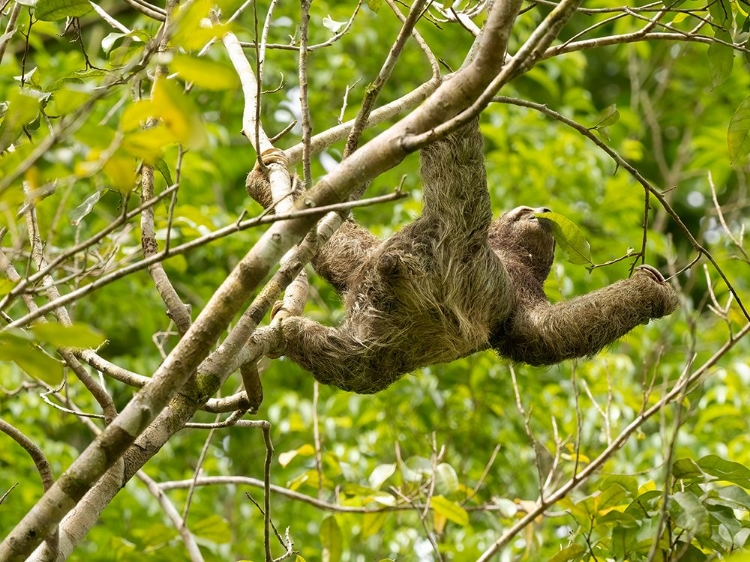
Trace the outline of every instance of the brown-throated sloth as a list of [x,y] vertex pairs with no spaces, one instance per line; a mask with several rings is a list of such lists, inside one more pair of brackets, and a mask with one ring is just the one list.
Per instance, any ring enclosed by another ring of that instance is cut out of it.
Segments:
[[[303,316],[283,319],[284,354],[312,373],[320,382],[358,393],[375,393],[417,368],[450,361],[490,347],[505,358],[534,365],[546,365],[595,353],[638,325],[670,313],[677,307],[677,296],[658,271],[646,265],[637,269],[632,277],[563,303],[549,304],[542,287],[551,267],[555,244],[549,223],[533,214],[548,209],[516,208],[493,221],[484,165],[482,137],[476,119],[449,136],[420,150],[424,213],[415,221],[383,242],[348,219],[312,260],[314,268],[343,296],[347,316],[338,328],[324,326]],[[248,175],[247,192],[265,207],[271,204],[270,190],[258,168]]]

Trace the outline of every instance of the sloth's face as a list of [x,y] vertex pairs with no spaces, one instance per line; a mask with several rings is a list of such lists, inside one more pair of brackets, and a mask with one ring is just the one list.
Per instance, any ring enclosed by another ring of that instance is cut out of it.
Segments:
[[543,233],[551,234],[551,225],[549,221],[545,219],[534,216],[540,213],[551,212],[551,208],[545,207],[534,208],[527,206],[519,206],[503,214],[499,219],[499,222],[511,225],[513,229],[520,229],[529,232],[530,236],[535,231],[540,231]]
[[554,255],[555,241],[552,235],[552,227],[550,221],[533,216],[538,213],[549,212],[549,208],[544,207],[534,208],[526,206],[521,206],[505,213],[492,223],[490,230],[490,245],[497,251],[514,254],[521,258],[530,259],[532,267],[540,274],[546,275],[549,271]]
[[542,257],[548,254],[550,246],[554,251],[555,242],[552,236],[552,225],[547,219],[535,217],[537,213],[551,212],[550,208],[544,207],[534,208],[527,206],[519,206],[503,214],[498,220],[500,231],[512,242],[527,249],[533,254]]

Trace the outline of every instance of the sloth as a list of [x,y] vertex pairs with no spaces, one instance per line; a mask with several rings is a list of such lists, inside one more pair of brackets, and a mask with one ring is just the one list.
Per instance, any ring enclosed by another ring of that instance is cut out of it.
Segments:
[[[490,348],[508,360],[540,366],[593,355],[637,326],[675,311],[678,302],[675,292],[656,269],[646,265],[638,267],[630,278],[565,302],[550,304],[542,288],[553,261],[555,245],[550,222],[536,216],[549,208],[518,207],[493,220],[483,155],[483,141],[476,119],[445,138],[421,149],[421,175],[423,186],[423,212],[419,218],[383,242],[349,218],[312,260],[313,268],[342,296],[347,315],[339,327],[329,327],[299,315],[282,319],[283,354],[313,374],[318,381],[360,394],[376,393],[417,368],[448,362]],[[248,194],[265,207],[272,205],[268,182],[258,166],[249,175],[246,184]]]

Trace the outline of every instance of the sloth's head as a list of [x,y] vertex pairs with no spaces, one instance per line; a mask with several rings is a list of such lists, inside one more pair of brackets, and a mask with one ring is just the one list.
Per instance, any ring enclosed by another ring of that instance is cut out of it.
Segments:
[[492,223],[489,234],[489,243],[494,250],[506,257],[510,254],[525,264],[531,266],[537,278],[544,281],[549,273],[554,256],[555,241],[552,235],[552,227],[551,222],[543,218],[537,218],[535,214],[552,211],[546,207],[533,208],[526,206],[520,206],[505,213]]

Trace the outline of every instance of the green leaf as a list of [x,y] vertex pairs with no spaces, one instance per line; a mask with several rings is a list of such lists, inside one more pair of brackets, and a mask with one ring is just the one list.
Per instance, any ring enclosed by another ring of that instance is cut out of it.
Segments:
[[593,128],[595,129],[608,127],[618,122],[620,118],[620,114],[617,108],[616,104],[612,104],[603,110],[599,116],[599,120]]
[[70,326],[65,326],[55,323],[44,323],[35,325],[29,330],[37,340],[44,343],[48,343],[56,347],[63,348],[96,348],[102,344],[105,340],[104,336],[99,332],[88,325],[75,323]]
[[543,213],[535,213],[535,217],[548,220],[552,227],[552,234],[558,244],[565,253],[569,262],[576,265],[587,264],[593,264],[590,252],[590,246],[581,232],[574,223],[562,215],[554,212],[547,212]]
[[93,8],[88,0],[38,0],[35,11],[36,18],[43,21],[53,21],[60,20],[71,17],[80,17],[90,12]]
[[174,527],[170,527],[162,523],[158,523],[149,526],[144,529],[138,529],[137,535],[141,544],[145,547],[153,547],[161,545],[166,541],[168,541],[178,536],[178,532]]
[[750,152],[750,97],[747,97],[739,106],[731,117],[727,134],[727,141],[730,159],[734,162],[746,157]]
[[750,512],[750,495],[743,488],[736,486],[728,486],[717,490],[718,496],[724,500],[724,504],[733,509],[743,509]]
[[[184,93],[178,83],[159,76],[154,85],[152,99],[139,101],[132,104],[122,113],[120,127],[125,133],[122,145],[123,149],[151,164],[155,163],[161,156],[163,148],[176,142],[187,148],[196,149],[202,148],[206,141],[206,132],[200,117],[199,108]],[[151,119],[158,120],[158,124],[145,130],[140,128]]]
[[382,5],[382,0],[367,0],[367,5],[370,10],[376,13],[378,12]]
[[45,353],[40,349],[32,345],[25,339],[12,334],[4,333],[0,338],[0,361],[13,361],[27,374],[46,383],[51,386],[57,386],[63,378],[63,364]]
[[342,549],[342,534],[338,523],[335,516],[328,516],[322,521],[320,529],[320,534],[321,544],[323,548],[322,558],[323,562],[337,562],[341,559]]
[[584,546],[577,544],[573,544],[561,550],[551,558],[548,560],[551,562],[568,562],[581,559],[581,556],[586,552],[586,548]]
[[731,15],[732,17],[731,7],[728,0],[715,0],[707,4],[712,21],[717,26],[719,26],[726,30],[731,26]]
[[698,465],[705,473],[714,477],[719,480],[731,482],[745,488],[750,488],[750,469],[739,463],[729,461],[715,455],[709,455],[698,460]]
[[605,478],[599,486],[599,490],[605,490],[612,486],[619,486],[626,490],[631,497],[636,497],[638,493],[638,483],[637,479],[631,476],[619,475],[613,475]]
[[158,158],[153,164],[154,168],[158,170],[164,179],[167,184],[167,186],[171,186],[173,183],[169,167],[167,163],[162,158]]
[[417,456],[407,459],[401,469],[401,475],[406,482],[420,482],[424,477],[428,477],[432,475],[432,463],[428,458]]
[[234,90],[240,86],[239,78],[235,70],[231,67],[205,58],[201,58],[184,54],[175,54],[169,69],[177,72],[181,79],[208,90]]
[[190,529],[195,535],[218,544],[224,544],[230,542],[232,538],[232,531],[227,521],[217,514],[214,514],[196,523],[191,525]]
[[704,479],[704,473],[696,463],[691,458],[686,458],[682,459],[679,459],[674,463],[672,471],[675,478],[685,480]]
[[676,524],[690,533],[691,535],[701,537],[711,537],[711,530],[708,512],[706,508],[695,495],[689,492],[679,492],[670,497],[670,512]]
[[627,490],[618,484],[612,484],[607,487],[602,489],[601,493],[595,499],[595,504],[597,513],[607,510],[613,507],[626,505],[630,501],[631,497]]
[[469,526],[469,519],[468,512],[458,504],[438,495],[433,497],[431,500],[430,505],[434,511],[449,520],[462,526]]
[[612,553],[619,560],[627,560],[630,553],[636,546],[638,542],[638,538],[639,526],[632,527],[619,525],[613,528],[611,537]]
[[[727,80],[731,73],[733,65],[734,52],[732,48],[724,44],[714,42],[710,45],[708,50],[709,68],[713,87],[716,88]],[[715,38],[731,43],[732,39],[729,33],[721,29],[715,30]]]

